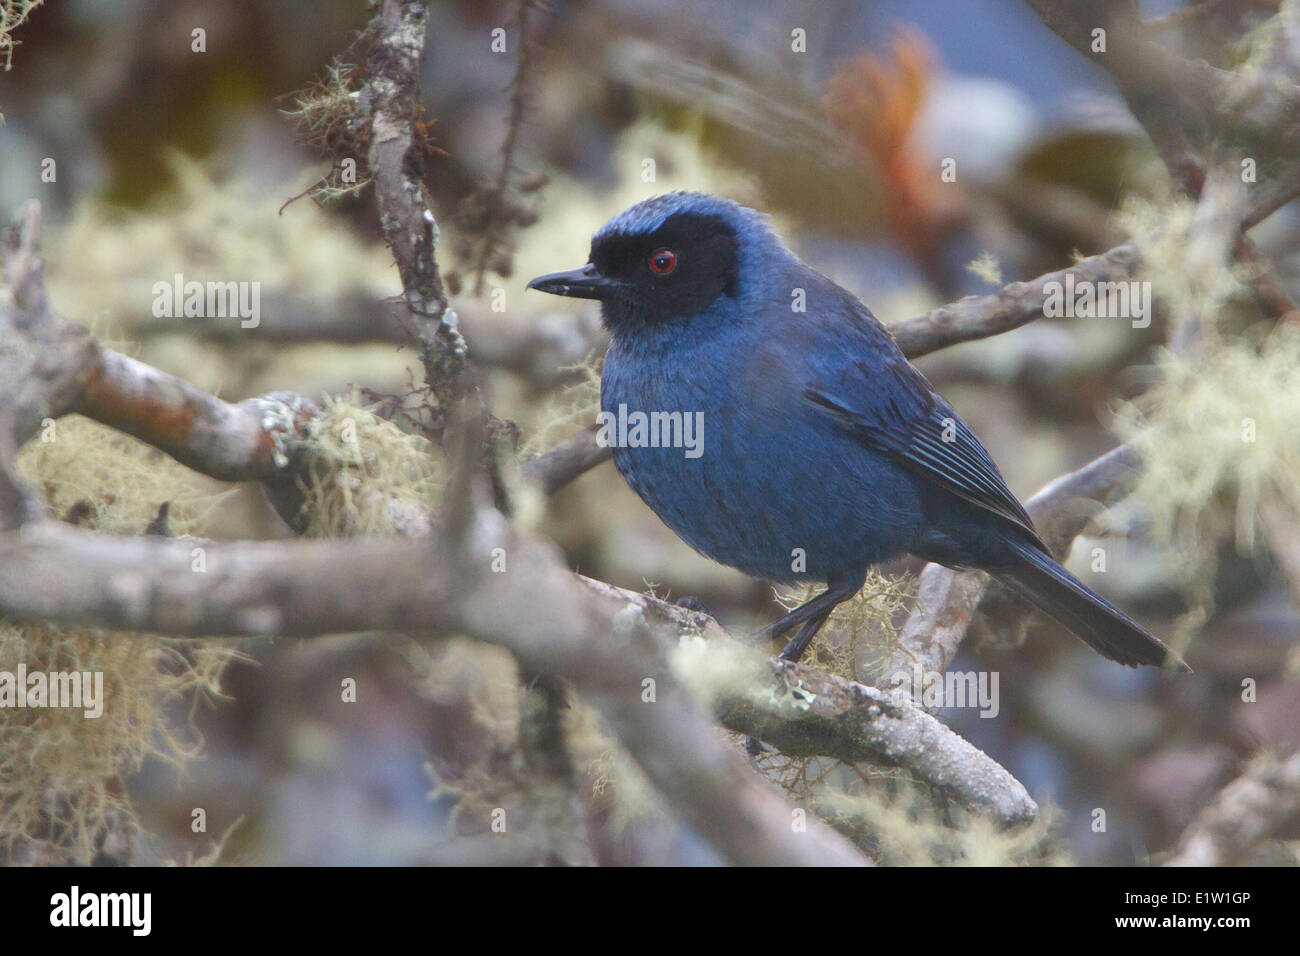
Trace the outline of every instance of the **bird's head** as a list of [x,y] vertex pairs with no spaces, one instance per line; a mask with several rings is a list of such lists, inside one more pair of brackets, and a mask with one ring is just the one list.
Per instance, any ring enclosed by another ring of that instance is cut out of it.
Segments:
[[640,202],[611,219],[592,238],[588,264],[577,269],[536,277],[527,287],[554,294],[600,300],[603,320],[613,335],[635,334],[649,326],[685,321],[709,309],[721,296],[738,297],[748,252],[776,241],[760,215],[735,203],[701,193],[671,193]]

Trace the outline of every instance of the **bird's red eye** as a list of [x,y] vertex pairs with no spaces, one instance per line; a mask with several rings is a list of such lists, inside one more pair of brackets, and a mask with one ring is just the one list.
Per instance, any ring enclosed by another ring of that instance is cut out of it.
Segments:
[[675,270],[677,263],[677,257],[674,252],[666,248],[661,248],[652,253],[649,259],[649,267],[656,275],[667,275]]

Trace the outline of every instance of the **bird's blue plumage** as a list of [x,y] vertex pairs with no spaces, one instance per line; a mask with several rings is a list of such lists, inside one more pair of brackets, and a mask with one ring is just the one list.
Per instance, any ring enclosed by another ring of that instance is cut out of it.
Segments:
[[774,239],[766,216],[732,201],[708,194],[684,192],[675,192],[654,197],[635,204],[609,220],[594,236],[596,241],[614,234],[629,235],[650,235],[660,228],[669,217],[678,215],[718,216],[727,220],[743,233],[748,243],[760,242],[763,238]]
[[955,411],[906,360],[889,333],[854,296],[794,257],[759,213],[710,195],[677,193],[645,200],[613,218],[594,235],[589,266],[533,280],[536,289],[600,299],[611,342],[602,372],[601,407],[606,414],[666,412],[701,416],[703,453],[691,457],[682,448],[624,444],[613,448],[614,461],[625,479],[671,529],[700,552],[754,576],[785,582],[806,578],[831,582],[827,594],[792,612],[786,620],[801,631],[786,651],[796,658],[836,604],[858,589],[869,566],[908,552],[951,566],[984,568],[1050,613],[1101,652],[1125,663],[1162,663],[1168,649],[1138,625],[1055,563],[985,449]]
[[[857,571],[911,549],[923,529],[922,503],[915,478],[902,467],[869,452],[844,424],[798,396],[814,384],[861,397],[860,407],[870,410],[870,388],[852,362],[870,342],[872,330],[850,316],[813,311],[826,279],[797,276],[811,300],[808,313],[790,311],[793,268],[780,265],[739,297],[743,312],[734,310],[732,300],[716,302],[686,326],[663,324],[632,340],[615,339],[606,356],[602,380],[602,407],[703,412],[704,454],[691,460],[674,448],[614,448],[615,463],[629,483],[675,532],[704,554],[756,576],[787,582],[800,576],[792,569],[803,566],[805,578],[824,581],[831,573]],[[775,305],[762,301],[765,292],[783,290]]]

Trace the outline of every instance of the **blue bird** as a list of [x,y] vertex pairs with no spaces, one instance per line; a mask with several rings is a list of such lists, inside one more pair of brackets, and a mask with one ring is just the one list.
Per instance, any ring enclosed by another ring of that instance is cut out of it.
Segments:
[[794,631],[781,656],[797,661],[836,606],[860,590],[868,567],[906,553],[953,568],[982,568],[1065,626],[1099,653],[1123,664],[1190,669],[1162,642],[1055,562],[985,448],[953,408],[905,358],[890,333],[856,297],[796,258],[756,211],[704,193],[672,193],[640,202],[610,220],[593,238],[585,267],[535,278],[527,288],[598,301],[611,338],[601,380],[602,423],[618,470],[637,493],[675,533],[704,555],[756,577],[787,583],[805,579],[826,581],[827,589],[768,628],[774,636]]

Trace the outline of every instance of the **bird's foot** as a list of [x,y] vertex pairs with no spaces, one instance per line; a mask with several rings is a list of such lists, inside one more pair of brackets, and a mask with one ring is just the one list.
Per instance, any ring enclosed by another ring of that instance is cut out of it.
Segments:
[[700,598],[688,595],[680,598],[674,602],[676,606],[692,611],[713,616]]

